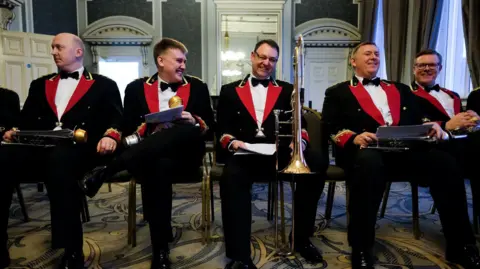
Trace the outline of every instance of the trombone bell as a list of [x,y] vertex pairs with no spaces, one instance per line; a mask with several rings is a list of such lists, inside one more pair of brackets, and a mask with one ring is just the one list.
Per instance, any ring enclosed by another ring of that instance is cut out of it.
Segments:
[[292,120],[293,153],[289,165],[281,171],[282,173],[293,174],[307,174],[311,173],[310,169],[307,164],[304,157],[302,147],[302,128],[301,124],[302,112],[302,106],[300,97],[301,87],[303,86],[304,52],[304,44],[302,35],[300,35],[297,41],[293,57],[294,75],[294,82],[291,102],[293,119]]

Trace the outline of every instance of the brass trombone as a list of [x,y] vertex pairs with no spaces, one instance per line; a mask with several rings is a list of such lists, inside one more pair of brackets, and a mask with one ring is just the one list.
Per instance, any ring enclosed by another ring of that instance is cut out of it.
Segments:
[[[302,35],[300,35],[297,40],[293,56],[294,80],[291,103],[292,111],[286,111],[274,110],[275,120],[275,130],[277,153],[277,176],[274,185],[274,193],[275,208],[274,212],[275,224],[275,254],[282,256],[289,256],[294,253],[295,227],[295,212],[294,208],[295,192],[295,175],[304,174],[312,174],[312,173],[305,160],[302,149],[302,127],[301,123],[302,115],[302,106],[300,98],[300,92],[303,87],[304,53],[304,44]],[[285,221],[284,192],[283,187],[278,178],[279,173],[292,175],[291,187],[292,195],[292,235],[290,247],[286,244],[285,227]],[[293,138],[293,150],[290,162],[283,170],[279,171],[278,162],[278,157],[279,139],[282,137],[289,137]],[[278,212],[278,194],[280,186],[280,207],[282,208],[281,215],[281,245],[279,241]],[[280,124],[291,124],[292,130],[292,135],[284,135],[280,134]],[[280,121],[280,114],[283,112],[291,112],[292,116],[290,121]]]

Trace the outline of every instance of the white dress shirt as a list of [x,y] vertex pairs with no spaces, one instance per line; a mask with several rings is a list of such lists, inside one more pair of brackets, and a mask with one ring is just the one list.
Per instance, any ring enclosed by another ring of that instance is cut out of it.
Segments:
[[158,78],[158,89],[159,107],[159,111],[163,111],[170,108],[169,107],[168,103],[170,99],[170,98],[176,95],[176,91],[172,91],[172,90],[170,87],[168,88],[164,91],[161,90],[161,82],[169,84],[163,80],[159,77]]
[[[79,72],[79,80],[69,77],[65,79],[60,79],[58,84],[57,89],[55,96],[55,103],[57,111],[58,120],[60,121],[71,98],[74,92],[78,85],[84,70],[84,66],[72,72]],[[59,127],[55,129],[60,129]]]
[[[455,115],[454,106],[454,100],[450,95],[445,92],[441,90],[438,91],[432,90],[428,93],[432,96],[440,103],[450,117],[451,118]],[[420,87],[424,88],[424,87],[417,83]]]
[[258,131],[256,135],[258,137],[265,137],[264,132],[263,134],[261,125],[262,126],[265,108],[267,96],[268,87],[265,87],[260,83],[254,87],[253,86],[251,82],[251,78],[255,76],[251,74],[249,78],[250,87],[254,108],[257,121]]
[[[377,86],[373,84],[363,85],[363,82],[362,84],[366,90],[369,94],[374,104],[380,112],[382,115],[384,120],[387,125],[391,125],[393,121],[390,110],[386,93],[381,86]],[[361,82],[364,81],[362,77],[356,75],[357,79]]]

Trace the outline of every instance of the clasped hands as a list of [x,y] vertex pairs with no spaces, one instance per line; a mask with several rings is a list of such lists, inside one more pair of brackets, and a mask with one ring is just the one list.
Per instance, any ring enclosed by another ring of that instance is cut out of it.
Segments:
[[[378,140],[378,139],[374,133],[367,132],[363,132],[363,133],[356,135],[353,141],[353,143],[361,148],[365,148],[372,143]],[[439,140],[443,140],[446,139],[446,135],[445,131],[443,131],[439,124],[434,122],[426,122],[428,123],[424,123],[424,125],[431,125],[432,127],[429,134],[427,135],[434,137]]]
[[467,110],[469,111],[459,113],[451,118],[446,124],[445,126],[446,130],[452,131],[453,130],[462,129],[472,127],[477,125],[477,123],[480,119],[480,117],[474,111],[470,110]]

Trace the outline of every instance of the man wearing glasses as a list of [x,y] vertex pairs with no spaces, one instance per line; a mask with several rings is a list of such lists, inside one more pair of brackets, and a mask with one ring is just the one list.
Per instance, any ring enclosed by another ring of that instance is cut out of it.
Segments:
[[427,49],[419,52],[416,56],[414,68],[414,76],[415,80],[411,83],[411,89],[416,96],[423,113],[427,117],[423,120],[438,122],[442,128],[450,133],[468,133],[468,136],[464,139],[455,139],[444,145],[441,145],[444,149],[454,154],[466,178],[470,179],[473,195],[478,196],[480,191],[480,177],[475,168],[476,157],[480,148],[480,133],[470,133],[467,130],[478,125],[480,119],[476,111],[472,110],[473,98],[472,93],[469,97],[466,111],[463,111],[460,97],[457,93],[439,86],[436,82],[437,75],[442,69],[442,57],[436,50]]
[[[273,75],[279,54],[279,47],[274,40],[262,40],[257,43],[251,55],[252,71],[244,79],[223,86],[221,90],[217,110],[217,120],[220,142],[226,154],[224,173],[220,182],[220,192],[222,204],[222,217],[225,241],[226,255],[231,260],[225,268],[242,269],[257,269],[251,259],[250,246],[252,216],[251,193],[252,183],[258,181],[274,180],[276,171],[276,154],[270,155],[250,154],[246,155],[234,154],[244,148],[250,143],[275,143],[275,109],[287,111],[291,110],[292,84],[274,79]],[[313,231],[318,201],[324,186],[324,177],[328,164],[328,153],[314,153],[308,146],[308,133],[302,128],[303,147],[306,160],[311,170],[317,173],[305,180],[297,178],[297,183],[295,195],[295,216],[294,249],[310,263],[320,263],[324,259],[309,239]],[[281,139],[278,151],[278,169],[285,167],[290,159],[289,139]],[[280,133],[291,132],[291,126],[281,126]],[[287,120],[289,116],[283,114],[280,120]]]

